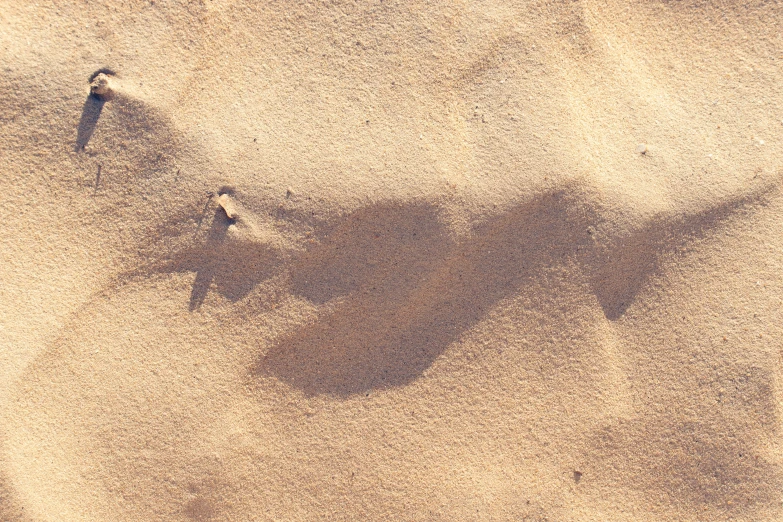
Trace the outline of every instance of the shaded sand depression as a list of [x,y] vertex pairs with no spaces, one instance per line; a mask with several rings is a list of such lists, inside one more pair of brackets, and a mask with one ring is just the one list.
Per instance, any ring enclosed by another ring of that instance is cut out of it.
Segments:
[[783,125],[781,7],[771,2],[404,2],[250,3],[214,1],[181,5],[167,2],[73,4],[0,1],[0,183],[5,195],[0,221],[0,521],[451,520],[779,520],[783,515],[781,395],[783,364]]

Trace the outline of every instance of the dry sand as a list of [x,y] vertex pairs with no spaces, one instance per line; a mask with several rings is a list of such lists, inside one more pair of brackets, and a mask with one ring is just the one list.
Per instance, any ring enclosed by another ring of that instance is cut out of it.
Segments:
[[2,0],[0,12],[0,521],[498,520],[609,521],[782,520],[783,507],[783,5],[774,1],[678,1],[426,2],[40,1]]

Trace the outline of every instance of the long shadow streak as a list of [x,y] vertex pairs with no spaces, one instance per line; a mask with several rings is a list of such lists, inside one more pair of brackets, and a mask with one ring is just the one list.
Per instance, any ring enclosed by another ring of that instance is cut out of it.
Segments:
[[218,208],[215,213],[210,229],[208,233],[204,251],[207,255],[204,256],[204,262],[199,268],[192,289],[189,305],[189,309],[193,311],[199,308],[203,303],[220,264],[219,250],[221,245],[225,240],[228,228],[233,221],[227,217],[222,209]]
[[87,98],[83,106],[81,118],[77,128],[76,151],[81,151],[85,148],[92,136],[104,105],[106,101],[91,93]]
[[731,217],[744,209],[750,209],[757,205],[764,204],[771,196],[779,191],[779,180],[757,188],[752,191],[729,198],[707,209],[684,216],[664,216],[653,219],[641,229],[618,239],[614,245],[602,255],[592,269],[592,286],[596,296],[607,318],[613,321],[619,319],[634,301],[638,293],[651,278],[660,271],[663,258],[668,254],[678,255],[678,251],[694,240],[705,237],[710,231],[718,228]]

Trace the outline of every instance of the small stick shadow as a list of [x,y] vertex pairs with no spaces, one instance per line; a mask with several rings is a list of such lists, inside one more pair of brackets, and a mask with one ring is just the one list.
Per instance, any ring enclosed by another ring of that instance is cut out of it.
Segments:
[[193,235],[194,239],[197,236],[201,229],[203,221],[207,214],[209,206],[211,201],[214,196],[211,192],[207,194],[205,204],[203,208],[200,216],[197,222],[197,227]]
[[75,152],[83,151],[92,136],[104,105],[106,101],[93,94],[89,94],[83,106],[82,113],[77,129],[77,135]]

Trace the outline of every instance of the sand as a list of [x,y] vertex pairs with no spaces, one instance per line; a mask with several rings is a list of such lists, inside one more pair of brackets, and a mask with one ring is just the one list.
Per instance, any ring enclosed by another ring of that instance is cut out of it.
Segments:
[[113,1],[67,2],[2,0],[0,12],[0,521],[524,520],[537,521],[770,521],[783,519],[783,7],[777,2],[701,1],[367,2]]

